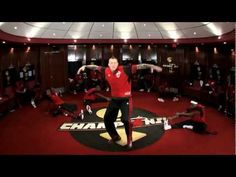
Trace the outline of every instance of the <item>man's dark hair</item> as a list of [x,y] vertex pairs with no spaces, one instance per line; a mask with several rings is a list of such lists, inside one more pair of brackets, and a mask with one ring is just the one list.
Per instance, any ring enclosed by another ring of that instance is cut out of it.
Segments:
[[116,56],[112,56],[108,59],[110,60],[111,59],[115,59],[119,62],[118,58],[114,57]]

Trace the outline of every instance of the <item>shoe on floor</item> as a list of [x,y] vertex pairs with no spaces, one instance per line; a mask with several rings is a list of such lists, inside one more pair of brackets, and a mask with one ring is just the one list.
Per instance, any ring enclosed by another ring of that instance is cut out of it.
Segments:
[[68,114],[66,113],[63,113],[67,118]]
[[86,105],[86,109],[90,115],[93,113],[90,106],[88,105]]
[[164,125],[164,130],[168,130],[172,128],[170,125]]
[[79,116],[81,119],[82,121],[84,118],[84,111],[82,109],[79,115]]
[[168,130],[172,128],[171,125],[168,124],[168,120],[164,120],[164,130]]
[[132,149],[132,141],[128,142],[126,146],[128,150]]
[[158,98],[158,101],[161,102],[165,102],[164,99],[160,98]]
[[175,97],[173,98],[173,102],[179,101],[179,98]]
[[35,103],[34,100],[31,100],[31,104],[34,108],[38,108],[37,107]]
[[112,138],[107,142],[109,143],[113,143],[121,140],[121,137],[119,135],[116,135],[112,136]]

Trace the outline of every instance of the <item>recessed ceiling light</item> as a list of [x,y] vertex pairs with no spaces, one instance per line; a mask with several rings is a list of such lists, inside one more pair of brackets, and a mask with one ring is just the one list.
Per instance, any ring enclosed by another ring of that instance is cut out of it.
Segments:
[[17,30],[18,28],[19,27],[15,26],[14,29]]
[[102,24],[102,28],[103,27],[106,25]]
[[101,34],[98,36],[102,37],[104,35]]
[[192,34],[196,35],[198,33],[195,32]]
[[151,37],[151,34],[148,34],[149,37]]
[[144,27],[146,26],[145,22],[144,25],[143,23]]
[[4,44],[7,42],[3,41],[1,42]]
[[53,32],[53,36],[56,36],[55,32],[54,34]]
[[67,23],[63,22],[61,23],[64,25]]

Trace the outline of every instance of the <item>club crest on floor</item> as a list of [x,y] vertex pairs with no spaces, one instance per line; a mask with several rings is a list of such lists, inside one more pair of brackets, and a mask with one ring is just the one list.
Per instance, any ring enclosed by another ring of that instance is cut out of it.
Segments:
[[[75,139],[80,143],[93,148],[106,151],[126,151],[125,146],[127,142],[126,138],[125,133],[121,119],[121,112],[119,112],[118,117],[115,123],[118,132],[121,138],[121,140],[113,144],[108,143],[110,137],[107,132],[104,125],[103,118],[106,108],[98,108],[93,110],[94,113],[92,115],[86,112],[84,120],[79,120],[73,119],[72,122],[64,122],[58,129],[58,131],[68,131],[72,136]],[[138,108],[134,108],[133,114],[132,114],[131,118],[134,125],[133,130],[133,149],[139,149],[147,146],[152,144],[160,139],[164,132],[162,120],[165,118],[160,117],[153,113],[143,109]]]

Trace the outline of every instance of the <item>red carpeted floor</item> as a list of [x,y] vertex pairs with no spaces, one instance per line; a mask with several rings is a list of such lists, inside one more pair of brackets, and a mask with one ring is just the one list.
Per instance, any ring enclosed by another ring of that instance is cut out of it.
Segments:
[[[226,117],[223,113],[218,112],[215,108],[210,107],[206,107],[206,115],[210,130],[217,131],[218,135],[199,135],[187,130],[182,129],[176,130],[169,130],[165,132],[161,139],[151,145],[144,148],[125,152],[109,152],[98,150],[82,145],[71,136],[69,132],[62,132],[57,130],[61,124],[69,120],[70,118],[64,116],[52,117],[48,112],[48,104],[46,100],[42,100],[38,105],[37,109],[34,109],[29,105],[8,114],[0,119],[0,155],[13,154],[23,155],[27,154],[34,155],[42,155],[46,154],[53,155],[116,155],[120,154],[125,155],[235,155],[235,121],[231,118]],[[163,103],[158,102],[154,93],[147,93],[133,92],[133,102],[135,107],[142,108],[154,112],[160,116],[170,116],[178,112],[184,111],[189,104],[189,99],[185,98],[181,98],[179,102],[174,102],[171,100],[167,100]],[[77,103],[80,108],[82,105],[81,95],[66,95],[62,98],[66,101]],[[92,106],[97,107],[102,105],[106,105],[106,103],[97,103]]]

